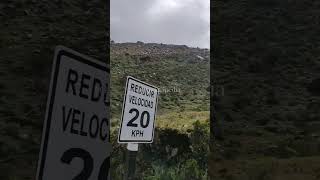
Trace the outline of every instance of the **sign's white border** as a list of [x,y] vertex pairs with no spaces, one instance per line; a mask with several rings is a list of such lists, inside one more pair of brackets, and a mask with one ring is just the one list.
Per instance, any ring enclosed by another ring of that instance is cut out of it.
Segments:
[[[119,129],[118,138],[118,143],[153,143],[154,135],[155,123],[156,119],[157,105],[158,103],[159,89],[156,87],[147,83],[137,79],[131,76],[127,76],[126,85],[125,94],[124,94],[122,110],[121,120],[121,124]],[[157,93],[155,106],[154,119],[153,125],[152,136],[151,140],[122,140],[120,139],[121,135],[121,132],[123,123],[123,119],[126,102],[127,93],[129,81],[130,79],[132,80],[140,83],[155,89],[157,90]]]
[[[109,66],[105,63],[96,60],[88,56],[86,56],[66,47],[60,45],[55,48],[54,62],[53,60],[53,62],[51,76],[49,92],[48,96],[47,101],[45,120],[43,126],[43,130],[40,153],[39,154],[37,173],[36,179],[39,180],[43,180],[43,176],[44,168],[46,160],[46,156],[50,131],[52,112],[53,107],[55,98],[56,87],[58,78],[60,62],[61,62],[61,57],[63,56],[67,56],[71,58],[80,62],[96,68],[108,72],[106,73],[110,74],[110,70]],[[110,106],[109,102],[106,106]]]

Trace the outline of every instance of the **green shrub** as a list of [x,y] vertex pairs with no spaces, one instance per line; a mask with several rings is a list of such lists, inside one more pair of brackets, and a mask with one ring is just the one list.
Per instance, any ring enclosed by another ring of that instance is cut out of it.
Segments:
[[192,157],[194,157],[197,161],[201,168],[206,168],[207,166],[207,162],[209,150],[210,133],[209,132],[209,125],[208,123],[204,124],[202,124],[198,121],[197,121],[193,124],[194,128],[190,135],[191,147],[190,146],[192,153]]
[[189,159],[184,162],[180,163],[179,163],[175,166],[167,166],[157,163],[156,163],[152,165],[153,169],[152,175],[146,176],[142,179],[147,180],[186,180],[190,179],[195,180],[204,180],[207,178],[207,174],[206,169],[204,169],[200,167],[195,159]]

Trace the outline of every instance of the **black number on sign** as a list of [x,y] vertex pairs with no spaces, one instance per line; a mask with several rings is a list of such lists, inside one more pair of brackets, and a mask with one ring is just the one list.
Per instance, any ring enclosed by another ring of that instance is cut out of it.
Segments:
[[131,113],[136,112],[135,116],[128,122],[127,126],[135,127],[139,126],[137,124],[133,123],[138,117],[139,115],[139,111],[137,109],[133,108],[134,109],[130,109],[129,113]]
[[100,165],[99,177],[98,175],[98,180],[107,180],[108,174],[109,174],[110,164],[110,157],[107,157],[103,162],[101,166]]
[[[149,124],[150,119],[150,115],[148,111],[143,111],[145,112],[142,112],[140,119],[140,124],[142,128],[147,128]],[[139,115],[139,111],[137,109],[133,108],[134,109],[130,109],[129,112],[130,113],[136,112],[134,113],[136,113],[134,117],[128,122],[127,126],[136,127],[139,125],[133,122],[138,119]],[[144,124],[144,116],[147,115],[146,124]]]
[[72,160],[76,157],[83,159],[84,163],[83,162],[84,166],[83,169],[77,176],[72,179],[75,180],[87,180],[90,176],[92,172],[93,168],[93,159],[90,154],[90,153],[82,149],[78,148],[72,148],[64,152],[63,157],[62,155],[61,160],[63,163],[70,164]]
[[[144,128],[148,127],[150,119],[150,113],[149,115],[148,111],[144,111],[143,113],[142,111],[140,122],[141,127]],[[144,125],[144,116],[147,115],[146,125],[145,123]]]
[[[89,152],[79,148],[72,148],[64,152],[63,157],[62,155],[61,160],[63,163],[70,164],[73,159],[73,158],[78,157],[84,160],[84,167],[82,171],[75,177],[74,176],[73,180],[88,180],[92,172],[93,168],[93,159]],[[107,180],[108,174],[109,174],[110,164],[110,157],[107,157],[103,162],[100,167],[100,168],[98,176],[98,180]]]

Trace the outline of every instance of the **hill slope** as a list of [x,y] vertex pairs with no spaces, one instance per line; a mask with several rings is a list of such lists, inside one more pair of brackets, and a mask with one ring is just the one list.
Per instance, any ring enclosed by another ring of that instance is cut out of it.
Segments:
[[209,51],[205,49],[191,48],[184,46],[149,43],[138,42],[136,43],[112,43],[111,45],[111,99],[113,143],[114,143],[114,158],[112,164],[114,168],[112,174],[115,179],[121,179],[122,170],[124,162],[122,159],[125,147],[121,147],[116,141],[120,118],[126,78],[129,75],[158,87],[160,90],[154,142],[150,144],[139,145],[137,177],[148,179],[183,179],[187,178],[197,179],[206,177],[206,172],[209,136]]
[[121,112],[126,76],[130,75],[156,86],[160,89],[159,109],[159,115],[177,111],[209,111],[209,93],[208,89],[209,85],[209,51],[205,49],[191,48],[184,46],[147,43],[137,42],[139,43],[111,43],[111,72],[112,76],[111,80],[112,100],[112,115],[118,118]]

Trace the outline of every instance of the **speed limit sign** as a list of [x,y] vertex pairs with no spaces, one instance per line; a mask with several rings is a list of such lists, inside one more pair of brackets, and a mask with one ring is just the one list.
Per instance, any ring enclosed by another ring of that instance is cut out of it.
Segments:
[[139,80],[129,76],[127,78],[126,87],[123,104],[123,108],[120,128],[119,130],[118,143],[152,143],[153,141],[154,130],[156,113],[157,108],[158,94],[158,88]]
[[90,180],[107,180],[109,176],[111,147],[110,138],[110,126],[109,77],[110,70],[105,63],[101,62],[62,46],[57,46],[52,71],[50,90],[47,104],[46,117],[44,123],[41,149],[38,166],[37,180],[69,180],[73,179]]

